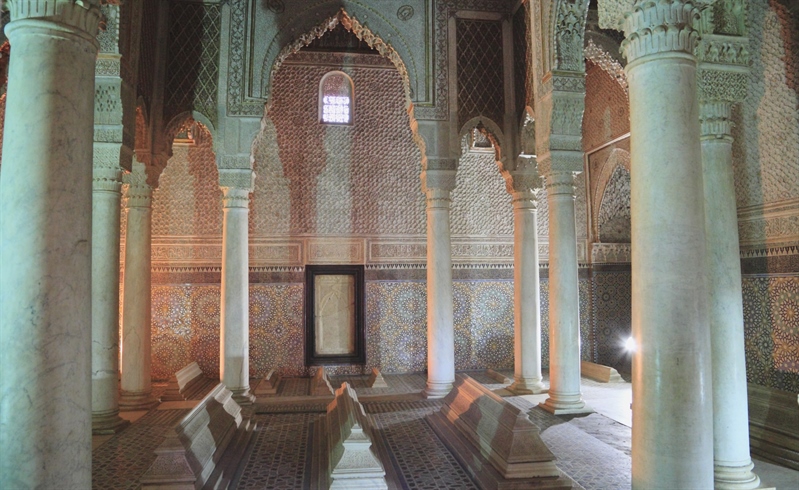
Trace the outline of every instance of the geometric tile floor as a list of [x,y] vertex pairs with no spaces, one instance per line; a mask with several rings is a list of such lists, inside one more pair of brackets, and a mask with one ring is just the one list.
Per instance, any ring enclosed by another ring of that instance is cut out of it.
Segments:
[[[390,388],[374,389],[366,387],[366,376],[331,376],[331,384],[338,386],[346,380],[355,388],[366,411],[375,423],[376,433],[388,449],[400,488],[425,490],[477,488],[430,427],[424,416],[441,408],[441,401],[423,399],[419,394],[426,384],[423,374],[383,375]],[[258,424],[241,472],[231,488],[288,490],[308,488],[311,472],[308,447],[313,423],[324,412],[327,401],[324,397],[308,397],[308,378],[283,378],[276,395],[259,398],[255,405],[245,409],[245,414]],[[626,420],[625,415],[593,413],[587,416],[557,417],[535,406],[539,399],[529,396],[509,396],[503,385],[481,372],[468,372],[472,377],[528,413],[530,420],[540,429],[542,439],[556,456],[556,465],[578,484],[575,488],[603,490],[629,489],[631,485],[630,428],[616,420]],[[139,489],[138,480],[155,458],[153,451],[173,426],[188,410],[152,410],[120,433],[112,437],[93,451],[93,489]],[[587,401],[593,396],[598,410],[608,398],[620,398],[616,404],[630,406],[623,397],[629,395],[629,387],[604,385],[583,378],[582,382]],[[774,475],[790,480],[799,474],[777,466]],[[769,470],[768,464],[756,462],[756,470]],[[761,473],[764,483],[770,481]]]

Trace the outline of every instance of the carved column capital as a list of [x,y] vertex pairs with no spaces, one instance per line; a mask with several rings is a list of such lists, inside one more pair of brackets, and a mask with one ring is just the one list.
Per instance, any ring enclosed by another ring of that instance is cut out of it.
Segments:
[[566,197],[573,199],[575,198],[575,178],[576,172],[562,171],[554,171],[546,174],[546,186],[548,196]]
[[96,36],[101,18],[100,0],[10,0],[6,3],[12,22],[25,19],[31,19],[48,20],[75,28],[90,36],[92,40]]
[[223,208],[248,208],[249,202],[249,194],[254,190],[254,185],[255,173],[249,169],[219,169],[219,183],[223,193]]
[[599,3],[599,22],[601,27],[625,31],[625,38],[620,47],[629,63],[646,56],[661,53],[678,52],[693,55],[699,36],[700,7],[709,2],[702,0],[607,0]]
[[531,189],[527,190],[523,190],[512,192],[512,204],[515,210],[533,209],[532,210],[537,209],[537,200],[535,192]]
[[122,183],[121,178],[122,172],[119,165],[121,152],[122,152],[121,144],[107,143],[99,143],[95,142],[93,150],[93,190],[98,191],[120,192]]
[[437,188],[430,188],[428,187],[425,192],[426,196],[426,204],[428,210],[435,209],[449,209],[451,202],[451,191],[447,189]]
[[732,129],[734,125],[731,119],[731,115],[732,103],[725,101],[700,102],[700,117],[701,135],[702,139],[725,139],[732,140]]
[[126,172],[123,176],[123,182],[126,186],[126,208],[149,208],[151,204],[152,193],[153,187],[148,184],[148,177],[145,164],[134,161],[131,172]]
[[455,188],[456,178],[456,170],[437,170],[429,169],[422,172],[421,178],[422,180],[423,191],[428,195],[430,190],[441,190],[449,193]]
[[503,173],[506,183],[506,188],[509,193],[515,196],[517,193],[534,192],[534,190],[542,187],[542,178],[537,169],[535,164],[536,162],[534,157],[530,158],[519,157],[518,162],[527,162],[527,165],[517,164],[517,169]]

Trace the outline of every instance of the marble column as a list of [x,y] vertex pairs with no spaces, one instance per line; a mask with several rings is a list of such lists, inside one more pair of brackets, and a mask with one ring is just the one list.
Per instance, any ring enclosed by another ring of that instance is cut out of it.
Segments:
[[512,195],[512,202],[514,210],[514,369],[514,381],[508,389],[518,395],[543,393],[546,389],[542,383],[541,352],[540,293],[539,265],[536,197],[532,188],[515,190]]
[[749,425],[745,357],[741,270],[740,265],[737,212],[732,163],[731,102],[716,101],[700,104],[701,128],[701,148],[703,173],[708,282],[708,317],[711,333],[713,392],[714,476],[716,489],[754,489],[759,487],[760,481],[753,469],[749,446]]
[[427,221],[427,322],[428,354],[427,358],[428,378],[424,396],[428,398],[440,398],[446,396],[453,387],[455,372],[454,349],[453,291],[449,211],[451,202],[450,195],[455,186],[455,170],[426,170],[422,175],[424,191],[426,195]]
[[122,325],[122,369],[120,409],[125,411],[148,410],[156,406],[160,402],[152,396],[151,377],[151,207],[152,188],[148,183],[144,164],[134,160],[132,172],[125,174],[127,210],[127,223],[125,239],[125,250]]
[[549,310],[550,377],[549,397],[539,406],[556,415],[586,413],[593,411],[585,405],[581,395],[578,269],[575,222],[575,173],[568,171],[550,171],[546,176],[546,183],[549,218]]
[[115,433],[130,423],[119,416],[119,392],[118,388],[119,356],[119,289],[121,170],[119,166],[121,145],[113,143],[95,143],[94,156],[92,203],[92,266],[91,299],[92,351],[92,431],[96,434]]
[[223,192],[223,252],[221,294],[220,369],[221,380],[233,394],[234,399],[240,404],[251,404],[255,398],[250,392],[249,379],[249,286],[248,249],[248,218],[249,196],[253,188],[254,173],[250,169],[242,170],[222,169],[219,173],[220,186]]
[[[616,22],[623,22],[626,39],[622,46],[628,61],[626,68],[629,87],[631,139],[632,303],[632,330],[637,346],[633,362],[632,489],[713,488],[713,414],[710,333],[708,326],[705,247],[705,220],[699,118],[696,84],[697,59],[693,55],[697,36],[698,11],[691,2],[677,0],[672,2],[610,2]],[[600,3],[600,23],[603,23],[603,7]]]
[[0,194],[0,380],[0,482],[4,488],[91,488],[91,271],[92,121],[97,28],[100,13],[93,2],[60,2],[56,13],[54,2],[7,2],[11,19],[4,30],[15,50],[9,64]]

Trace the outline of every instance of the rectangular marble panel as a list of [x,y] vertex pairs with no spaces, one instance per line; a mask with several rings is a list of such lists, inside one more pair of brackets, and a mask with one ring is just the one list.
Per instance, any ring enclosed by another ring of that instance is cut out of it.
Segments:
[[316,355],[353,355],[355,351],[356,322],[355,297],[355,277],[351,275],[320,275],[315,276],[314,283],[314,295],[315,299],[314,314],[315,351]]

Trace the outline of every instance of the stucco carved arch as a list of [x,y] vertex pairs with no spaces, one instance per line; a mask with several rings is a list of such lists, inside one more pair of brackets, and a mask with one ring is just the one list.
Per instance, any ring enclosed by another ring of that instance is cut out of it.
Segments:
[[604,194],[609,181],[616,167],[621,166],[629,172],[631,171],[631,161],[629,152],[619,148],[614,148],[598,172],[596,179],[596,185],[594,193],[592,197],[592,219],[594,236],[599,237],[598,222],[599,212]]
[[197,111],[185,111],[173,117],[165,127],[163,133],[163,138],[161,144],[162,153],[169,157],[173,156],[172,147],[174,139],[185,126],[187,122],[194,121],[203,125],[211,136],[213,152],[217,153],[217,147],[216,128],[207,116]]
[[477,116],[467,121],[460,129],[458,133],[459,137],[459,141],[473,129],[482,127],[482,130],[494,147],[496,160],[500,164],[502,156],[502,149],[505,144],[505,137],[498,124],[489,118],[481,116]]
[[[393,45],[386,42],[379,36],[341,6],[341,2],[323,1],[314,8],[303,11],[298,17],[299,21],[309,25],[308,29],[287,40],[281,38],[286,32],[280,33],[272,40],[262,70],[262,90],[268,95],[260,131],[253,140],[253,146],[264,134],[264,129],[272,123],[269,114],[271,99],[269,93],[276,73],[287,58],[340,24],[393,63],[401,78],[412,137],[421,154],[421,162],[423,172],[427,167],[426,144],[420,132],[418,123],[414,116],[414,106],[412,100],[411,77],[403,58]],[[373,10],[358,4],[352,4],[358,7],[354,11],[368,12],[371,25],[385,25],[394,40],[402,38],[399,34],[392,34],[398,31]],[[338,11],[319,24],[318,19],[323,17],[317,13],[328,12],[332,6],[340,7]],[[348,6],[352,2],[345,2]]]
[[[383,14],[371,7],[358,2],[335,0],[321,0],[315,6],[296,12],[280,20],[284,26],[291,26],[291,33],[283,28],[270,40],[261,70],[261,95],[269,101],[274,74],[286,58],[336,26],[340,23],[375,50],[392,61],[401,75],[408,105],[412,107],[412,99],[419,81],[418,69],[402,30],[387,20]],[[326,19],[322,24],[318,19]]]

